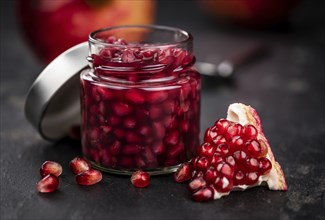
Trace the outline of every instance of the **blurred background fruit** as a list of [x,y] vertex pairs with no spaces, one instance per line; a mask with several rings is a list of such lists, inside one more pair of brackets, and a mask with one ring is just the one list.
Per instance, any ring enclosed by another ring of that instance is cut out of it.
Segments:
[[269,27],[278,23],[285,22],[293,9],[297,4],[300,0],[199,0],[202,7],[205,13],[218,20],[227,23],[240,25],[252,28],[262,28]]
[[48,63],[61,53],[72,46],[82,42],[87,41],[89,33],[97,29],[110,26],[132,24],[150,24],[154,22],[156,0],[18,0],[17,5],[17,14],[21,29],[27,41],[36,54],[44,63]]

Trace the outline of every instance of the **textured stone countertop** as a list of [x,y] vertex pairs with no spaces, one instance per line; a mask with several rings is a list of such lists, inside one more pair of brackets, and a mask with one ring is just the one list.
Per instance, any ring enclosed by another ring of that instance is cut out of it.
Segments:
[[151,186],[145,190],[132,187],[128,177],[104,174],[103,181],[91,187],[80,187],[75,183],[73,174],[65,171],[61,179],[59,191],[51,194],[39,194],[35,189],[35,184],[39,178],[39,167],[46,160],[54,160],[63,164],[63,169],[68,170],[68,163],[74,157],[81,154],[80,145],[67,139],[52,143],[43,140],[27,121],[23,113],[24,100],[28,89],[43,67],[28,49],[19,32],[14,16],[12,0],[1,1],[1,29],[0,33],[1,49],[1,85],[0,89],[1,105],[1,161],[1,192],[0,197],[1,219],[194,219],[320,219],[325,219],[325,91],[325,25],[323,11],[314,3],[305,1],[298,7],[292,26],[279,30],[257,31],[229,28],[219,28],[200,13],[194,1],[159,1],[157,23],[180,27],[191,32],[194,37],[195,51],[199,60],[217,60],[256,40],[264,40],[270,47],[270,53],[265,58],[240,68],[233,80],[228,83],[204,77],[202,86],[201,127],[202,132],[218,118],[225,117],[228,105],[236,101],[252,105],[258,112],[262,120],[264,131],[272,147],[276,158],[282,166],[289,187],[287,192],[271,191],[264,187],[253,188],[243,192],[233,192],[227,197],[206,203],[193,202],[184,184],[175,184],[171,175],[152,177]]

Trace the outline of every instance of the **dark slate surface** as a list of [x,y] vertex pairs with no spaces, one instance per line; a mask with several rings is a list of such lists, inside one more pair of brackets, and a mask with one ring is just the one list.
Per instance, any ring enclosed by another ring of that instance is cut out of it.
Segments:
[[[324,207],[325,203],[325,116],[324,78],[325,72],[325,28],[324,16],[321,5],[322,1],[305,1],[296,9],[292,25],[281,30],[263,31],[255,31],[219,28],[201,14],[194,1],[165,1],[159,3],[157,23],[181,27],[192,32],[195,38],[195,48],[198,59],[215,60],[235,51],[249,42],[261,39],[266,40],[271,47],[270,55],[256,63],[243,67],[232,82],[222,82],[205,79],[203,84],[201,130],[212,124],[216,118],[224,117],[228,104],[235,102],[248,103],[257,109],[263,122],[265,133],[273,147],[273,151],[284,170],[289,188],[287,192],[270,191],[262,187],[251,189],[244,192],[233,192],[227,197],[207,203],[197,203],[192,201],[185,185],[174,183],[170,175],[153,177],[150,187],[146,189],[137,189],[132,186],[128,177],[105,174],[102,183],[89,187],[78,186],[68,168],[68,163],[74,157],[81,154],[79,144],[65,139],[55,144],[44,141],[26,120],[23,114],[24,98],[29,87],[43,67],[28,49],[19,33],[14,16],[13,1],[5,0],[1,2],[1,65],[1,202],[1,219],[194,219],[325,219]],[[35,184],[39,178],[38,168],[46,160],[54,160],[61,163],[65,171],[62,176],[59,190],[52,194],[40,194],[35,191]]]

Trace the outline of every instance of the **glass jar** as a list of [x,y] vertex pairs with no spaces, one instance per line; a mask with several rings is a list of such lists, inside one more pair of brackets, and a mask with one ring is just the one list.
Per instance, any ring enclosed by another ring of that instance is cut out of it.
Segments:
[[86,158],[90,160],[95,167],[105,171],[121,174],[130,174],[139,168],[152,174],[162,174],[175,171],[180,164],[187,161],[195,155],[196,148],[199,144],[200,108],[200,75],[194,67],[195,58],[192,52],[193,37],[185,31],[171,27],[131,25],[132,26],[119,26],[98,30],[90,34],[89,39],[90,52],[88,58],[90,68],[83,71],[80,76],[81,84],[81,108],[82,150]]

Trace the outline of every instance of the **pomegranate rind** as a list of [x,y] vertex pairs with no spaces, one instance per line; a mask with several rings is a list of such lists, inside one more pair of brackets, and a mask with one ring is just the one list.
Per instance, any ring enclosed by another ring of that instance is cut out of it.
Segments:
[[[250,106],[245,105],[241,103],[232,103],[228,108],[227,116],[227,120],[239,123],[242,125],[251,124],[257,129],[258,133],[257,139],[259,139],[265,142],[267,146],[268,150],[266,157],[270,160],[272,164],[272,168],[270,172],[260,177],[262,181],[259,181],[259,186],[262,182],[266,182],[269,189],[272,190],[287,190],[287,186],[283,170],[282,170],[281,166],[275,159],[269,143],[263,132],[262,128],[262,124],[260,118],[255,109]],[[243,187],[244,189],[248,187]]]

